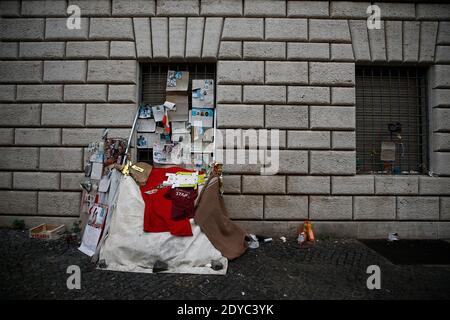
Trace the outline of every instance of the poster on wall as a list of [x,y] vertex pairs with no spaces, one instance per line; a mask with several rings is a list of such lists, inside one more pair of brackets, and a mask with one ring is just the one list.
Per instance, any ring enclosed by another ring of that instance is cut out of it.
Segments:
[[189,72],[185,71],[177,71],[169,70],[167,76],[166,91],[182,91],[186,92],[188,90],[189,80]]
[[93,256],[96,250],[104,225],[106,217],[108,213],[108,206],[103,204],[95,203],[89,210],[89,218],[83,234],[82,242],[79,248],[79,250],[89,256]]
[[183,148],[182,144],[178,143],[161,143],[153,144],[153,162],[160,164],[178,164],[182,163],[183,155]]
[[193,126],[207,128],[212,128],[214,125],[214,110],[212,109],[193,108],[191,111],[191,123]]
[[192,108],[214,108],[214,80],[210,79],[204,80],[192,80]]
[[148,119],[152,118],[152,108],[150,105],[146,104],[147,105],[141,105],[139,109],[139,119]]
[[159,143],[161,139],[161,135],[157,133],[138,133],[137,136],[137,145],[136,143],[137,148],[141,149],[152,148],[152,147],[155,143]]

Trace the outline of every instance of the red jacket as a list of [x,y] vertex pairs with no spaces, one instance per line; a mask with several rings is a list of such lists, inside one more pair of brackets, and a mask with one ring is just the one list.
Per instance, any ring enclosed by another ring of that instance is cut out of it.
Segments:
[[[170,231],[171,234],[177,236],[192,236],[192,231],[188,216],[182,219],[176,220],[172,219],[172,201],[166,198],[165,194],[169,191],[171,187],[166,187],[157,189],[156,187],[167,180],[166,173],[192,172],[180,167],[171,167],[169,168],[153,168],[147,181],[146,185],[141,187],[142,195],[145,203],[144,224],[144,232],[165,232]],[[145,192],[151,190],[155,191],[151,194],[146,194]]]

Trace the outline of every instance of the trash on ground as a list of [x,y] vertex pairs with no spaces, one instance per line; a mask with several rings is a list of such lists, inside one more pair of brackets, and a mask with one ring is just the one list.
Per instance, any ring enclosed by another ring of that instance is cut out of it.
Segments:
[[297,230],[298,235],[297,239],[299,246],[303,246],[307,244],[314,244],[315,240],[315,238],[311,222],[309,220],[305,220],[303,224],[300,224]]
[[30,238],[40,239],[51,240],[55,240],[61,238],[64,234],[66,229],[64,225],[42,224],[39,225],[35,227],[34,227],[29,230],[29,234]]
[[255,249],[259,248],[259,242],[256,236],[252,234],[249,234],[249,239],[251,240],[248,240],[248,247],[251,249]]
[[311,222],[307,220],[306,220],[304,224],[304,229],[307,236],[307,241],[315,242],[315,238]]
[[280,240],[284,243],[286,242],[286,237],[282,236],[281,238],[280,236]]
[[260,235],[256,235],[257,240],[260,242],[264,242],[264,243],[273,241],[273,239],[272,238]]
[[397,241],[399,240],[399,236],[398,233],[394,232],[395,233],[389,233],[388,237],[388,241],[392,242],[393,241]]
[[298,234],[298,236],[297,240],[299,245],[303,245],[306,240],[305,239],[305,234],[306,233],[302,232]]

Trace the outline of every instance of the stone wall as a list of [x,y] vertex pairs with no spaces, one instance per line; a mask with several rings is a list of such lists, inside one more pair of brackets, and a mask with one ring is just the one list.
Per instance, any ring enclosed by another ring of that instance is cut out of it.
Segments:
[[[398,231],[402,237],[439,238],[450,237],[450,5],[423,3],[375,3],[381,8],[382,22],[380,30],[367,30],[366,23],[368,2],[322,1],[270,1],[212,0],[158,1],[100,0],[94,1],[68,0],[24,1],[0,1],[0,102],[0,224],[9,224],[19,216],[24,216],[28,226],[45,220],[70,224],[77,216],[80,203],[79,181],[83,176],[84,147],[106,127],[111,128],[111,135],[127,137],[139,97],[139,62],[217,62],[217,99],[218,125],[220,129],[263,128],[280,130],[280,174],[269,177],[259,175],[259,165],[227,165],[225,201],[231,216],[251,231],[276,235],[292,233],[303,218],[311,218],[318,233],[324,235],[360,237],[385,237],[389,231]],[[355,175],[355,63],[374,64],[416,64],[428,66],[431,171],[438,177]],[[66,7],[71,4],[80,5],[82,18],[80,31],[66,29]]]

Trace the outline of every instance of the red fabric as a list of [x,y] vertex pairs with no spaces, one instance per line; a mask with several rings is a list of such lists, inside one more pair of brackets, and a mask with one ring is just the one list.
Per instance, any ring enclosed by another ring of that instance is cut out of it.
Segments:
[[165,196],[168,199],[172,200],[172,217],[174,220],[183,219],[187,217],[192,219],[194,216],[194,203],[197,196],[197,190],[192,188],[173,188],[168,191]]
[[[191,171],[178,167],[171,167],[169,168],[153,168],[147,181],[146,185],[141,187],[141,192],[145,203],[144,224],[144,232],[165,232],[170,231],[171,234],[177,236],[192,236],[192,231],[188,216],[179,220],[173,220],[171,216],[172,210],[172,201],[166,198],[165,195],[170,189],[169,187],[154,189],[164,181],[167,180],[166,173],[187,172],[191,172]],[[145,194],[145,191],[154,190],[154,191],[151,195]]]

